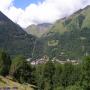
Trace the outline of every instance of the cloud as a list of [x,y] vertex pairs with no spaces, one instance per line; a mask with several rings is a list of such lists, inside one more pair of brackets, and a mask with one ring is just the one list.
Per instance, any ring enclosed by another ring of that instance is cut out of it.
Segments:
[[38,2],[38,4],[31,4],[27,6],[24,10],[20,8],[16,8],[13,3],[15,1],[13,0],[2,0],[0,6],[0,10],[1,10],[11,19],[15,22],[19,24],[21,26],[25,28],[26,27],[30,25],[31,24],[35,24],[48,22],[50,23],[54,22],[58,19],[63,18],[63,17],[71,15],[72,13],[80,9],[80,8],[84,8],[85,6],[90,5],[90,0],[45,0],[41,3],[42,2]]
[[4,11],[8,9],[9,9],[10,6],[11,8],[13,0],[0,0],[0,10]]

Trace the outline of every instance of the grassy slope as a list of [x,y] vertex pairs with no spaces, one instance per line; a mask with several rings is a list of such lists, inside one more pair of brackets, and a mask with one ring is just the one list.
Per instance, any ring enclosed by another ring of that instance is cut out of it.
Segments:
[[[53,26],[50,30],[50,32],[45,34],[42,40],[45,43],[44,52],[49,54],[49,56],[51,52],[51,55],[57,57],[58,55],[59,57],[62,52],[66,53],[65,54],[64,57],[66,54],[66,57],[70,57],[69,56],[72,58],[74,57],[78,57],[78,58],[84,55],[85,55],[86,51],[89,55],[90,53],[90,6],[87,7],[83,9],[78,11],[69,17],[67,18],[61,19],[63,20],[58,20]],[[55,42],[59,41],[58,42],[58,43]],[[45,50],[46,49],[48,50]],[[56,53],[57,52],[59,53]],[[56,55],[53,55],[54,54]]]
[[[50,33],[52,32],[53,33],[59,32],[57,33],[63,34],[65,32],[70,31],[70,27],[69,29],[68,27],[72,26],[73,23],[75,26],[76,21],[77,23],[79,22],[77,21],[76,20],[78,16],[82,14],[84,17],[85,15],[85,18],[82,25],[82,28],[86,27],[90,27],[90,6],[89,6],[84,9],[82,9],[78,11],[69,17],[68,18],[64,18],[60,20],[56,21],[56,22],[50,30],[49,34]],[[66,23],[68,24],[65,24]]]
[[18,87],[18,90],[33,90],[35,89],[31,88],[31,85],[23,85],[19,83],[15,82],[14,82],[11,80],[10,80],[7,78],[0,76],[0,88],[3,87],[8,87],[13,88],[14,87]]

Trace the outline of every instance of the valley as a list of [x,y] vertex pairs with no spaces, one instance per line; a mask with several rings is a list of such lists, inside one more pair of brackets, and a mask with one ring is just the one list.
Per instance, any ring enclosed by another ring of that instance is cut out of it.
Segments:
[[51,24],[52,23],[41,23],[36,25],[36,24],[31,25],[26,28],[23,28],[18,25],[11,20],[5,15],[1,12],[0,13],[0,88],[4,87],[13,88],[16,90],[90,90],[90,6],[86,6],[88,7],[83,8],[69,16],[61,19],[59,19],[55,22]]

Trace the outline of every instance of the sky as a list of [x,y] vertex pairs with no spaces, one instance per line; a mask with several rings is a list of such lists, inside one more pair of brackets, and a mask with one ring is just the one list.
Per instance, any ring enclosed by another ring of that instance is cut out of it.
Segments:
[[34,4],[38,4],[38,2],[42,2],[44,0],[14,0],[14,5],[18,8],[26,9],[24,8],[33,3]]
[[22,27],[25,28],[32,24],[47,23],[52,23],[61,18],[66,17],[67,17],[76,11],[85,7],[88,5],[90,5],[90,0],[0,0],[0,11],[1,11],[13,21],[18,24]]

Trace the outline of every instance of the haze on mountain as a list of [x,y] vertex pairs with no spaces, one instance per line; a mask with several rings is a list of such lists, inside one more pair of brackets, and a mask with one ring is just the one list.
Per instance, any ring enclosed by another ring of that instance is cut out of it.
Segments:
[[29,26],[24,30],[29,34],[31,34],[39,38],[40,37],[44,34],[49,31],[49,30],[52,26],[52,24],[48,23],[43,23],[41,24],[36,25],[34,24]]

